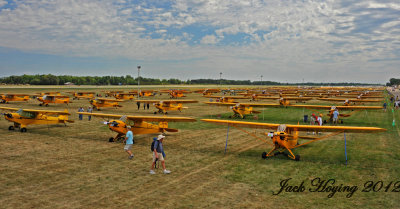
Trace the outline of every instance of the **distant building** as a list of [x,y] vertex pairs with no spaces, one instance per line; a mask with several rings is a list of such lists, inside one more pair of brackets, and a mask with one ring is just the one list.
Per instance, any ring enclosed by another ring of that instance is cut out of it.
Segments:
[[75,85],[75,84],[71,82],[68,82],[64,83],[64,85]]

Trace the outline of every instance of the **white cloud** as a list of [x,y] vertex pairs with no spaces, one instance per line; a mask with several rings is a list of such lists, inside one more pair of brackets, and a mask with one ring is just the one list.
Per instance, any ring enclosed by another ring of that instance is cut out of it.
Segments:
[[[395,0],[379,3],[372,1],[339,1],[329,0],[325,1],[237,0],[222,1],[212,0],[181,0],[169,1],[172,5],[172,9],[163,8],[150,1],[140,1],[132,5],[125,6],[126,2],[122,1],[115,5],[115,1],[59,0],[49,1],[40,0],[28,2],[16,1],[16,9],[0,10],[0,46],[26,51],[69,56],[79,56],[126,57],[130,59],[153,61],[155,56],[160,60],[191,60],[200,59],[205,62],[194,63],[190,63],[187,68],[206,68],[207,63],[211,63],[214,69],[237,71],[250,68],[258,75],[265,69],[279,69],[293,79],[298,78],[303,71],[311,72],[312,77],[325,69],[344,68],[348,72],[351,67],[363,69],[383,69],[382,64],[367,61],[391,58],[400,58],[400,35],[398,14],[390,10],[399,10],[400,6]],[[241,35],[249,42],[242,43],[234,38],[231,45],[221,46],[224,40]],[[183,30],[188,26],[198,29],[198,31]],[[152,38],[155,32],[160,38]],[[274,75],[286,76],[278,72]],[[6,4],[0,0],[0,6]]]
[[213,35],[207,35],[205,36],[201,39],[201,43],[204,44],[214,44],[218,43],[218,39]]
[[4,0],[0,0],[0,7],[1,7],[7,4],[7,1]]

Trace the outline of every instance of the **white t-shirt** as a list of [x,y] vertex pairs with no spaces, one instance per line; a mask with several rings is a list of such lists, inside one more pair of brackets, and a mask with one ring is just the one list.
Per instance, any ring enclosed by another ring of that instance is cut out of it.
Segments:
[[322,125],[322,117],[318,117],[318,122],[321,127]]

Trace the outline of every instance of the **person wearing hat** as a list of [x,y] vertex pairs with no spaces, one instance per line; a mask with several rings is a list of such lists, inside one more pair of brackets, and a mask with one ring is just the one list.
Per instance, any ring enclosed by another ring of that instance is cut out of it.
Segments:
[[133,141],[133,134],[131,130],[131,126],[127,126],[127,130],[128,130],[126,134],[126,136],[124,142],[126,142],[124,149],[129,155],[128,159],[132,159],[134,156],[131,150],[132,149]]
[[169,174],[170,172],[171,171],[167,170],[166,169],[164,158],[162,153],[164,152],[163,148],[163,144],[162,143],[165,137],[164,135],[160,134],[157,138],[157,139],[154,145],[153,156],[153,160],[150,172],[150,174],[155,174],[154,168],[155,168],[156,161],[157,159],[162,162],[161,163],[163,168],[163,173],[165,174]]
[[338,120],[339,112],[337,108],[336,108],[333,113],[333,123],[336,124],[337,124]]

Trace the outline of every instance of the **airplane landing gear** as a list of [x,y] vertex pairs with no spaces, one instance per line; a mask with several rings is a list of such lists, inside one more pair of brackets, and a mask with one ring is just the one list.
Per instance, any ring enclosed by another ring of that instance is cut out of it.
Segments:
[[27,129],[25,128],[21,128],[21,130],[19,131],[23,132],[27,132]]
[[8,130],[12,131],[13,130],[15,129],[14,126],[9,126]]

